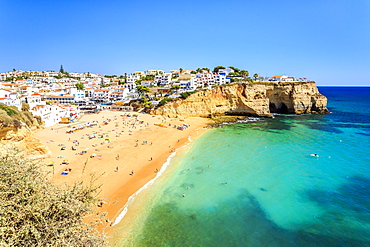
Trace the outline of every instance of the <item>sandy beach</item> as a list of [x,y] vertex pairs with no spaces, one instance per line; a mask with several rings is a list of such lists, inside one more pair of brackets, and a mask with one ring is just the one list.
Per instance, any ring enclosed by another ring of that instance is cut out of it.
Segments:
[[[87,183],[93,174],[97,179],[94,185],[101,185],[100,197],[103,201],[102,206],[97,208],[103,212],[107,212],[109,219],[112,223],[122,210],[129,197],[154,178],[171,153],[188,143],[190,136],[192,140],[205,131],[204,127],[209,120],[202,118],[173,119],[132,112],[105,111],[98,114],[83,115],[77,122],[64,125],[60,124],[37,131],[35,135],[40,141],[48,146],[52,153],[51,157],[43,161],[47,164],[54,163],[45,169],[51,172],[52,180],[59,184],[69,184],[81,180]],[[76,129],[88,123],[93,126]],[[72,133],[65,133],[71,129],[76,128]],[[178,126],[185,126],[186,127],[179,131]],[[105,232],[110,232],[108,223]]]

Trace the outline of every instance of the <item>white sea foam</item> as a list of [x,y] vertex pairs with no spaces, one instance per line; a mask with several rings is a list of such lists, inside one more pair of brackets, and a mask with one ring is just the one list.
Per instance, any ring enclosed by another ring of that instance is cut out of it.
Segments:
[[249,117],[247,118],[242,120],[238,120],[237,123],[241,123],[250,122],[260,121],[262,119],[255,117]]
[[160,170],[158,171],[156,176],[142,187],[132,195],[129,197],[127,202],[124,206],[122,210],[119,214],[115,219],[113,224],[111,225],[113,226],[119,223],[125,216],[128,211],[128,207],[133,203],[137,195],[145,189],[147,188],[154,183],[156,179],[157,179],[163,174],[167,167],[170,163],[171,159],[175,156],[178,150],[190,144],[191,139],[189,135],[188,139],[189,141],[190,142],[178,149],[169,156],[166,161],[162,166]]

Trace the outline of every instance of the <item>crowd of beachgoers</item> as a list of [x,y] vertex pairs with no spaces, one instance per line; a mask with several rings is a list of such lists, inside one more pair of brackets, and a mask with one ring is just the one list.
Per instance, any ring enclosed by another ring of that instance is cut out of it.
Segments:
[[95,183],[101,186],[101,194],[102,202],[98,210],[107,212],[110,219],[114,220],[127,202],[128,198],[148,182],[155,177],[162,166],[170,155],[188,142],[190,136],[195,137],[202,133],[208,120],[201,118],[190,118],[185,120],[176,118],[168,118],[141,113],[133,112],[104,111],[98,114],[89,114],[85,115],[75,123],[64,125],[60,124],[40,130],[34,134],[46,144],[52,153],[50,157],[44,160],[46,164],[45,168],[52,174],[52,180],[60,184],[70,184],[76,181],[82,180],[87,184],[94,176],[96,179]]

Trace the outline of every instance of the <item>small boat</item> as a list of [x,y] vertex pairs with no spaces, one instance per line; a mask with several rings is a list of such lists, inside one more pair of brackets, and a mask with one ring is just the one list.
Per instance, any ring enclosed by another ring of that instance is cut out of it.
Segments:
[[310,154],[310,156],[315,157],[319,157],[319,155],[317,154]]

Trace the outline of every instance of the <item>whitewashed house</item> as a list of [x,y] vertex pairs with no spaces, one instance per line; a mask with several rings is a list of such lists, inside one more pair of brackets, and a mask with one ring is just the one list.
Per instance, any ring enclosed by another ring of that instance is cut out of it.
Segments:
[[140,80],[141,76],[142,75],[136,74],[132,75],[127,75],[126,78],[126,82],[129,83],[134,83],[138,80]]
[[17,93],[9,91],[9,90],[0,89],[0,103],[2,103],[9,106],[14,106],[21,110],[22,106],[21,100],[19,98]]
[[290,77],[285,75],[280,75],[276,76],[273,76],[268,79],[268,81],[272,81],[285,82],[291,82],[295,81],[295,78],[294,77]]
[[172,82],[172,74],[170,73],[166,73],[162,74],[155,76],[154,82],[159,86],[167,86],[171,84]]

